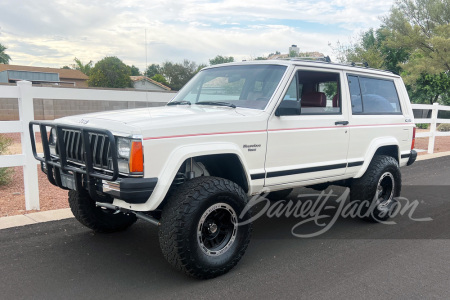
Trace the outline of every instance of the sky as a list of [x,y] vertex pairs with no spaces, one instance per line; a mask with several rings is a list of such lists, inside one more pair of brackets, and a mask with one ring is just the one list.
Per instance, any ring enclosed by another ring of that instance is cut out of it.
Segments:
[[167,61],[180,62],[184,59],[206,64],[217,55],[233,56],[236,61],[247,60],[278,51],[286,54],[290,45],[296,44],[302,52],[317,51],[333,57],[330,42],[333,46],[339,41],[344,44],[355,38],[363,31],[380,25],[380,17],[387,14],[394,0],[307,0],[303,1],[233,0],[216,1],[190,0],[56,0],[1,0],[0,5],[0,43],[7,47],[6,53],[12,58],[10,64],[51,67],[59,67],[72,64],[75,57],[86,63],[90,61],[96,62],[106,56],[116,56],[129,65],[136,65],[142,72],[146,65]]

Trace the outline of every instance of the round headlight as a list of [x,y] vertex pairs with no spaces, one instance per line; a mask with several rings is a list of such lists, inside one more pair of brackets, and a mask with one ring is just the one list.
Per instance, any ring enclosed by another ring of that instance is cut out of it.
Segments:
[[117,141],[117,152],[119,157],[129,159],[130,155],[131,147],[131,140],[124,138],[118,138]]

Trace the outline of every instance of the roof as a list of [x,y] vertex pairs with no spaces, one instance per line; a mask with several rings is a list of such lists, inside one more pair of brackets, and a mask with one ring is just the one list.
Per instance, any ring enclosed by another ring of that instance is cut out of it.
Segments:
[[68,69],[52,68],[42,67],[24,66],[16,65],[0,64],[0,72],[9,70],[20,71],[38,72],[49,73],[58,73],[61,80],[62,78],[66,79],[76,79],[87,80],[89,77],[80,71],[78,70]]
[[333,69],[337,70],[354,71],[359,73],[376,74],[385,76],[396,77],[400,77],[399,75],[392,72],[393,71],[376,69],[357,65],[352,65],[347,63],[343,63],[327,62],[320,58],[313,59],[297,58],[290,58],[286,59],[260,60],[251,61],[247,61],[227,63],[209,66],[201,70],[211,69],[225,66],[242,65],[283,65],[288,67],[291,66],[297,66],[314,67],[321,68],[325,70],[329,70]]
[[130,77],[133,82],[145,80],[160,87],[169,91],[172,89],[152,79],[145,76],[130,76]]

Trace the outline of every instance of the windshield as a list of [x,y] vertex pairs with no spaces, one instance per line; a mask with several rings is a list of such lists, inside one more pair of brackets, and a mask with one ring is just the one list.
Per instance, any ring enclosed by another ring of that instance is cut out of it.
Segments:
[[258,109],[264,109],[279,83],[286,69],[286,66],[276,65],[242,65],[240,66],[227,66],[208,69],[200,72],[187,84],[171,102],[179,104],[185,104],[210,105],[216,102],[221,105]]

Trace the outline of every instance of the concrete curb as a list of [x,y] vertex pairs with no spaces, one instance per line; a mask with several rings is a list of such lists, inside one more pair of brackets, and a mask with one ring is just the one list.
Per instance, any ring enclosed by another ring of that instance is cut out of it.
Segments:
[[18,215],[0,218],[0,230],[8,228],[28,225],[40,223],[65,219],[74,217],[71,211],[68,207],[67,209],[49,210],[49,211],[36,212],[22,215]]
[[[65,219],[74,217],[69,208],[65,209],[62,209],[45,211],[7,217],[0,217],[0,230],[8,228],[28,225],[40,223]],[[444,152],[422,155],[417,156],[417,161],[427,160],[430,159],[447,156],[450,156],[450,151],[446,151],[448,152]]]
[[416,160],[418,161],[431,159],[440,157],[449,156],[450,156],[450,151],[446,151],[448,152],[441,152],[429,154],[422,155],[418,155],[417,159]]

